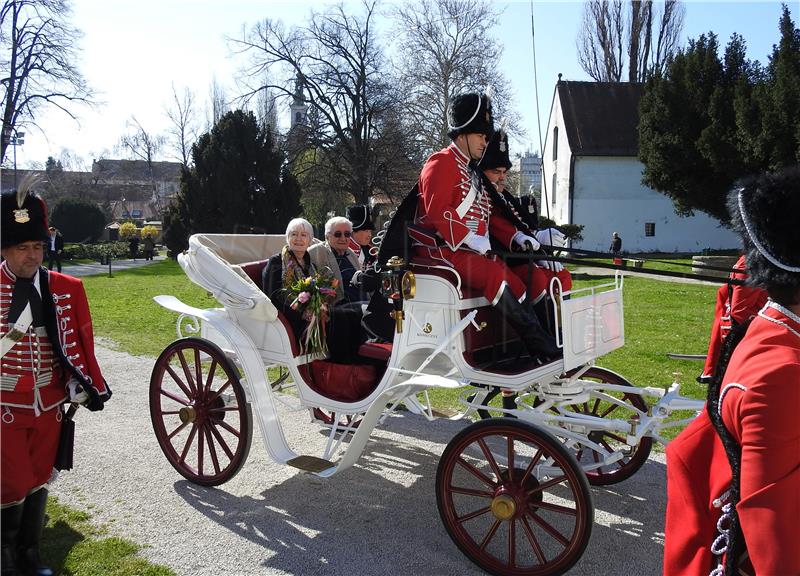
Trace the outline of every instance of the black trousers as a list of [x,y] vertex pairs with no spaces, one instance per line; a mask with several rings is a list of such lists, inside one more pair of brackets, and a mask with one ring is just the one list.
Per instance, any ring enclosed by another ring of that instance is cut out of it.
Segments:
[[52,271],[54,263],[56,264],[58,273],[62,271],[61,255],[56,251],[49,251],[49,249],[47,253],[48,259],[48,269]]

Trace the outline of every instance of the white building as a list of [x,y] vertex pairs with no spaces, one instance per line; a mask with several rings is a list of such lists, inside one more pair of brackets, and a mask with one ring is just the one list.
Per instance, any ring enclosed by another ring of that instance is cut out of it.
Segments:
[[691,217],[680,217],[675,212],[670,198],[641,184],[644,165],[638,160],[638,104],[643,92],[643,85],[634,83],[564,82],[559,79],[555,89],[543,155],[543,181],[547,205],[542,201],[539,212],[560,224],[583,224],[583,240],[574,247],[597,251],[608,251],[612,232],[617,231],[623,240],[623,252],[699,252],[705,249],[727,249],[740,247],[738,237],[728,229],[721,227],[718,221],[700,212]]
[[526,151],[524,154],[514,161],[515,167],[518,171],[519,175],[519,186],[517,196],[528,195],[532,186],[534,190],[541,190],[542,169],[541,164],[541,159],[537,153]]

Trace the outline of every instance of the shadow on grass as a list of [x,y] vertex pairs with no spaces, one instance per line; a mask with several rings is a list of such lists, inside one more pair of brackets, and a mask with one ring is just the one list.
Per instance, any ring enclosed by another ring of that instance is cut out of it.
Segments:
[[63,574],[67,556],[76,545],[85,539],[84,535],[76,530],[63,519],[59,519],[54,522],[48,522],[43,531],[42,538],[41,552],[43,561],[52,568],[55,574]]

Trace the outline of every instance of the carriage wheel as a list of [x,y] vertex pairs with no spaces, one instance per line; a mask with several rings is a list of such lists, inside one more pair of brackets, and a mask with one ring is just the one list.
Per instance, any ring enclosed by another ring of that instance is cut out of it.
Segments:
[[589,541],[594,513],[589,484],[574,457],[555,437],[535,426],[515,419],[499,418],[476,422],[458,433],[445,449],[437,469],[436,492],[439,512],[448,534],[463,553],[476,564],[491,574],[506,576],[545,576],[565,573],[580,559]]
[[182,476],[199,485],[214,486],[222,484],[237,474],[248,456],[252,439],[252,414],[236,369],[222,351],[211,342],[196,338],[188,338],[172,342],[161,354],[155,363],[150,382],[150,411],[153,428],[160,446],[168,461]]
[[[623,481],[637,472],[646,462],[652,447],[652,438],[644,437],[636,447],[627,446],[625,435],[616,432],[594,431],[589,433],[589,438],[612,452],[623,449],[625,456],[621,459],[608,465],[585,471],[589,483],[593,485],[610,485]],[[584,403],[569,406],[569,410],[575,413],[607,418],[616,418],[625,420],[646,413],[648,406],[640,394],[602,391],[606,395],[612,396],[625,405],[616,404],[596,398]],[[598,367],[591,367],[582,375],[581,379],[635,388],[632,384],[620,376],[608,370]],[[593,465],[600,461],[600,456],[595,450],[578,445],[575,455],[579,463],[585,465]]]

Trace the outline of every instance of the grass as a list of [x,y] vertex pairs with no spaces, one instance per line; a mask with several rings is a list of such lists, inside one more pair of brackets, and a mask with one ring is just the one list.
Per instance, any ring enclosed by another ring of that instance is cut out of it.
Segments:
[[67,576],[175,576],[174,572],[167,567],[150,563],[136,555],[142,547],[122,538],[105,536],[105,528],[93,526],[87,513],[74,510],[59,503],[58,499],[52,496],[48,500],[47,512],[48,520],[43,532],[41,551],[43,561],[51,566],[56,574]]
[[176,336],[177,314],[158,305],[152,298],[160,294],[173,295],[186,304],[202,308],[219,307],[218,302],[190,281],[174,260],[163,260],[144,267],[115,272],[111,278],[106,274],[83,278],[92,313],[95,335],[114,340],[118,349],[134,355],[157,356]]

